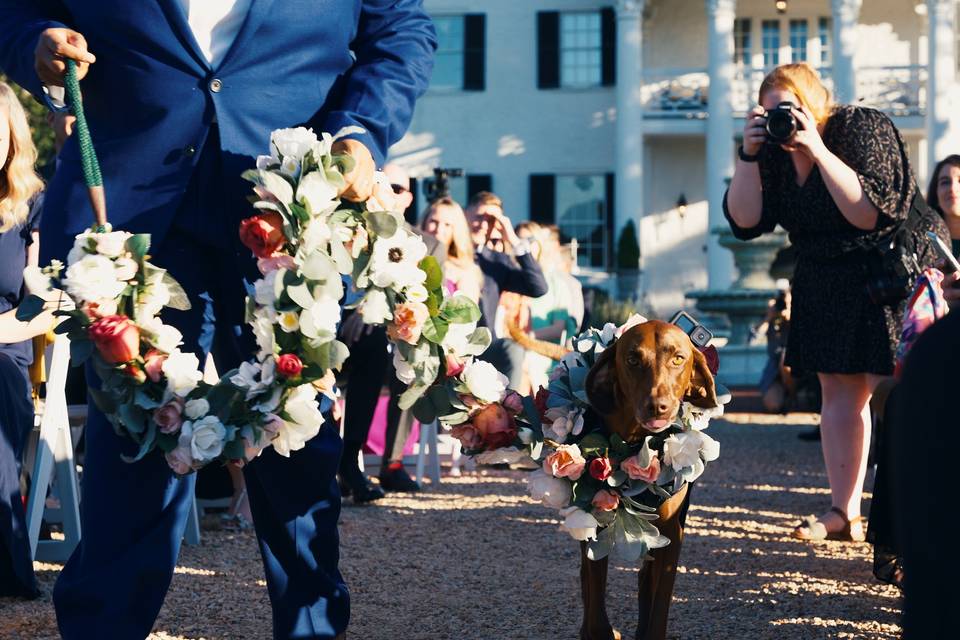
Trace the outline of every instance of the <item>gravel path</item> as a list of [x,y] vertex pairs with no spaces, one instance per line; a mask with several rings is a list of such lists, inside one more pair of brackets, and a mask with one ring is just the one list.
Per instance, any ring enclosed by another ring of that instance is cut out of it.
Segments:
[[[798,516],[823,511],[829,501],[818,445],[795,439],[800,426],[814,423],[814,416],[768,416],[740,414],[715,423],[709,432],[721,442],[722,454],[694,489],[668,633],[678,639],[724,638],[899,638],[899,592],[871,578],[869,545],[832,542],[803,543],[787,537]],[[411,640],[576,639],[580,621],[577,543],[560,531],[553,511],[532,502],[525,493],[524,471],[490,471],[447,480],[419,496],[390,497],[372,507],[345,506],[342,519],[342,569],[352,590],[353,610],[350,638],[369,640]],[[186,547],[152,639],[269,639],[270,611],[254,534],[206,530],[201,547]],[[0,638],[44,639],[57,637],[50,595],[31,603],[0,599]],[[636,617],[636,566],[611,565],[607,604],[612,622],[632,639]],[[60,566],[36,563],[43,589],[49,594]]]

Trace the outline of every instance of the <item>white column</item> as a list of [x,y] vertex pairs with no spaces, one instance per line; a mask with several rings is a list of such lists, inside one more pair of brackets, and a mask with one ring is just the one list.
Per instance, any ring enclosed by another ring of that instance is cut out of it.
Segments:
[[832,10],[832,31],[833,35],[832,74],[835,100],[841,103],[854,103],[857,99],[856,75],[854,68],[854,55],[856,47],[856,31],[862,0],[831,0]]
[[954,0],[927,0],[928,32],[928,78],[926,98],[926,124],[928,171],[932,171],[936,163],[945,156],[960,151],[960,116],[956,113],[960,107],[958,92],[956,68],[956,45],[954,29],[958,15]]
[[644,143],[643,136],[642,81],[642,17],[645,0],[617,0],[616,104],[616,162],[615,185],[615,237],[611,239],[615,246],[628,220],[633,220],[636,227],[639,242],[642,217],[644,213],[643,174]]
[[732,177],[734,169],[734,125],[732,101],[732,82],[735,72],[733,60],[734,43],[733,34],[736,0],[706,0],[708,22],[709,88],[706,152],[706,189],[708,204],[707,254],[708,270],[708,284],[710,289],[727,289],[733,281],[733,262],[731,253],[719,245],[717,236],[712,230],[726,226],[722,210],[722,202],[726,187],[726,179]]

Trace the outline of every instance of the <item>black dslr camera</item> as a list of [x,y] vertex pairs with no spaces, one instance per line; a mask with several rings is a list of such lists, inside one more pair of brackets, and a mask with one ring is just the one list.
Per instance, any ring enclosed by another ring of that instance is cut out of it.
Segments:
[[765,112],[767,139],[768,143],[778,145],[789,143],[800,127],[799,123],[792,111],[797,106],[789,101],[783,101],[776,108]]
[[449,178],[457,178],[463,176],[463,170],[458,168],[434,168],[434,178],[428,178],[424,180],[423,190],[428,202],[432,203],[442,198],[450,196]]

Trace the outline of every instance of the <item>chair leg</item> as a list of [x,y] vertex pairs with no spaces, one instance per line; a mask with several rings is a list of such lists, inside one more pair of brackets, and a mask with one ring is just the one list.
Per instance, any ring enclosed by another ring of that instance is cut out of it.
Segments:
[[428,438],[427,434],[428,426],[421,423],[419,429],[418,447],[416,469],[416,482],[422,486],[424,475],[426,459],[426,449]]
[[189,545],[195,546],[200,544],[200,539],[199,516],[196,496],[194,495],[191,501],[190,511],[188,516],[187,525],[184,534],[184,542]]
[[430,470],[430,477],[433,484],[436,485],[440,484],[441,473],[438,443],[438,423],[435,419],[428,427],[428,435],[431,447]]

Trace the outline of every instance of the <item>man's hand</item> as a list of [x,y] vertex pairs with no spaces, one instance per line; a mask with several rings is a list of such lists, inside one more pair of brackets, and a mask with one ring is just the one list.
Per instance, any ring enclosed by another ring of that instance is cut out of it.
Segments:
[[505,242],[514,247],[520,242],[520,238],[516,233],[511,220],[498,208],[491,208],[486,214],[489,218],[487,239],[489,239],[495,229],[499,228]]
[[351,156],[355,162],[353,169],[344,175],[346,185],[339,195],[348,200],[356,202],[364,202],[372,196],[374,187],[375,162],[370,152],[364,144],[354,139],[347,139],[337,140],[332,147],[332,153],[337,154],[345,154]]
[[54,86],[63,86],[63,79],[66,72],[66,59],[74,59],[77,63],[77,76],[79,81],[84,78],[89,69],[89,65],[96,61],[95,56],[88,51],[85,38],[78,32],[64,28],[50,28],[41,33],[35,51],[35,69],[40,79],[45,85]]

